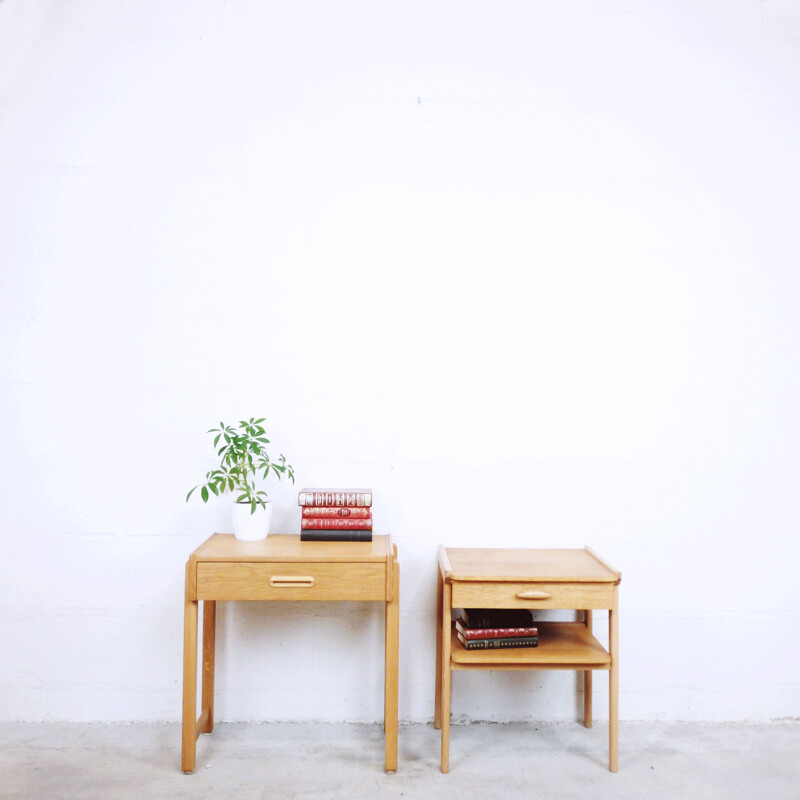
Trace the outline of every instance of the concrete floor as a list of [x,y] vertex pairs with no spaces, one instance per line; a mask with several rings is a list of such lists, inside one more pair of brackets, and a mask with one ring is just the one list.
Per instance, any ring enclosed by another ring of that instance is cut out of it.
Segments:
[[176,724],[60,724],[0,723],[0,799],[5,800],[92,800],[154,800],[158,798],[235,798],[239,800],[303,798],[436,798],[440,800],[496,797],[557,800],[561,798],[679,798],[799,800],[800,796],[800,721],[759,724],[621,723],[619,773],[607,772],[607,726],[599,724],[589,731],[577,723],[488,724],[453,725],[451,729],[451,772],[445,776],[439,771],[439,733],[430,725],[401,725],[398,773],[388,776],[383,771],[383,734],[379,725],[294,723],[220,724],[212,735],[199,738],[198,771],[186,776],[179,769],[180,727]]

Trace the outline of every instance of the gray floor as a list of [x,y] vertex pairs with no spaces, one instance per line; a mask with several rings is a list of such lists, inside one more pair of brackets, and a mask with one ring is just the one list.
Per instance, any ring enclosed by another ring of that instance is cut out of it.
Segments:
[[681,798],[800,799],[800,721],[758,724],[621,723],[619,773],[607,772],[607,727],[599,724],[589,731],[577,723],[454,725],[451,730],[451,773],[439,773],[439,733],[430,725],[404,725],[400,732],[399,771],[393,775],[383,773],[383,735],[379,725],[292,723],[268,724],[220,724],[212,735],[198,741],[198,771],[186,776],[179,769],[180,730],[178,724],[56,724],[0,723],[0,799],[11,800],[90,798],[152,800],[156,798],[235,798],[239,800],[274,798],[448,798],[548,798]]

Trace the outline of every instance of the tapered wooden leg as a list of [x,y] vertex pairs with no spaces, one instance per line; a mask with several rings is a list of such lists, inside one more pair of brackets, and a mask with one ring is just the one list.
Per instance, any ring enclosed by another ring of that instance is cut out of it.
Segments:
[[[593,674],[591,670],[585,670],[583,674],[584,684],[583,704],[584,706],[584,724],[586,728],[591,728],[593,723],[593,697],[592,693],[593,687],[592,682]],[[584,612],[584,623],[591,633],[593,622],[592,613],[591,609]]]
[[441,703],[440,721],[441,729],[441,773],[449,773],[449,745],[451,702],[451,584],[445,581],[442,593],[441,634]]
[[437,598],[436,631],[435,692],[434,726],[437,730],[441,728],[441,705],[442,683],[442,620],[443,586],[444,583],[441,571],[437,566]]
[[393,563],[394,574],[392,599],[386,603],[385,626],[385,695],[384,718],[385,740],[385,772],[395,772],[397,768],[398,742],[398,690],[399,668],[399,566],[396,559]]
[[618,710],[619,670],[618,659],[619,655],[618,628],[617,591],[615,586],[614,608],[609,611],[609,649],[611,657],[611,663],[609,673],[609,770],[616,773],[618,769]]
[[183,697],[182,724],[182,770],[187,773],[194,771],[196,766],[196,752],[197,730],[196,722],[197,706],[197,643],[198,621],[198,605],[196,600],[192,600],[187,597],[185,604],[184,629]]
[[203,654],[202,673],[201,707],[204,713],[204,725],[201,732],[207,734],[212,732],[214,727],[214,691],[215,669],[215,645],[216,601],[203,601],[203,637],[202,650]]
[[583,706],[583,723],[586,728],[592,728],[593,723],[592,704],[592,682],[593,674],[591,670],[585,670],[583,674],[584,689]]

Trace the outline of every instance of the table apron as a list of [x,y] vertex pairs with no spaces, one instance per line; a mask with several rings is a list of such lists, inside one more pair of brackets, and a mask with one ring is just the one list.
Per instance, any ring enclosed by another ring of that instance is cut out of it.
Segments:
[[386,562],[324,563],[214,562],[200,562],[197,566],[197,600],[259,600],[322,601],[342,600],[353,601],[381,601],[386,599]]
[[613,609],[615,601],[615,584],[606,582],[591,583],[585,582],[511,582],[461,581],[453,580],[452,585],[452,608],[515,608],[538,609]]

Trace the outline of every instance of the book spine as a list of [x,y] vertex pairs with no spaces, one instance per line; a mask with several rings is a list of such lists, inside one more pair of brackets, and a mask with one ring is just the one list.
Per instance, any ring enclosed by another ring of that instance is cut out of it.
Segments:
[[538,636],[538,627],[501,628],[479,628],[475,629],[467,628],[459,621],[456,621],[456,627],[466,639],[487,639],[517,637],[525,637]]
[[301,513],[303,518],[339,518],[362,519],[371,519],[371,507],[334,507],[324,506],[320,507],[312,506],[304,506]]
[[486,629],[520,627],[529,627],[534,619],[528,610],[518,614],[511,610],[496,609],[489,613],[485,613],[475,608],[470,614],[466,609],[462,613],[462,619],[466,627],[470,629]]
[[339,541],[362,542],[372,542],[372,531],[336,531],[304,530],[300,534],[301,541],[326,541],[335,542]]
[[304,517],[301,521],[301,530],[372,530],[372,519],[351,519],[329,518]]
[[525,647],[538,647],[538,637],[533,636],[525,637],[516,637],[493,639],[466,639],[459,634],[459,639],[467,649],[495,649]]
[[326,489],[303,489],[298,496],[298,504],[302,506],[355,507],[368,507],[372,505],[372,490]]

